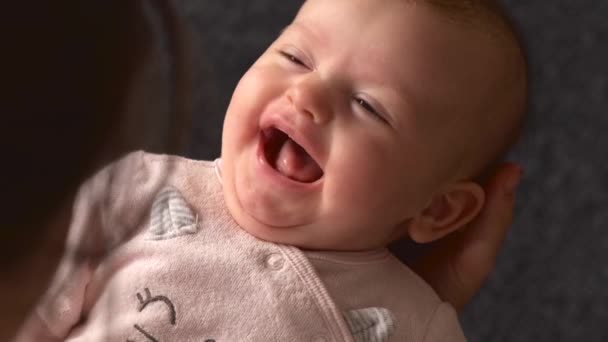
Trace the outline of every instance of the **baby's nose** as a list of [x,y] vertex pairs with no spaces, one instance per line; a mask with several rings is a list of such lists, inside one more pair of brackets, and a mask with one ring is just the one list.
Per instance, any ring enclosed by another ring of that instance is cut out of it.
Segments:
[[316,76],[311,75],[298,80],[288,88],[286,97],[298,112],[306,115],[317,124],[322,124],[331,120],[333,111],[331,97],[331,89],[323,80]]

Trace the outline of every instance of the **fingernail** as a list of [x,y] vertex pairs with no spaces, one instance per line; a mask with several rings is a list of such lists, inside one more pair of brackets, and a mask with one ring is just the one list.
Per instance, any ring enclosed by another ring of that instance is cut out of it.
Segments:
[[514,196],[517,188],[521,180],[523,173],[523,169],[520,167],[518,167],[517,173],[509,179],[507,181],[505,184],[505,195],[510,197]]

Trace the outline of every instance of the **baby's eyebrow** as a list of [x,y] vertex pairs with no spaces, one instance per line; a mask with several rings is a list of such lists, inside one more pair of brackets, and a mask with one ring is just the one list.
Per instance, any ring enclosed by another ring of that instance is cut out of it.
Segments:
[[307,40],[311,40],[313,44],[314,43],[319,44],[323,46],[327,46],[328,42],[328,37],[324,37],[317,32],[314,28],[301,22],[297,21],[291,23],[285,27],[281,30],[281,34],[282,34],[289,30],[292,30],[301,35]]
[[292,25],[290,24],[279,30],[279,31],[274,38],[275,41],[280,38],[289,30]]
[[281,29],[280,30],[278,36],[279,36],[283,35],[286,31],[290,30],[294,25],[294,23],[291,23],[285,26]]

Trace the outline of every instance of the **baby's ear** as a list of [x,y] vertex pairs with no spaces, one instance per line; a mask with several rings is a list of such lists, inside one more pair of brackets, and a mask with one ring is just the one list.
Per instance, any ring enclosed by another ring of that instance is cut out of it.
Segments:
[[420,214],[412,219],[408,228],[409,235],[411,239],[419,243],[426,243],[439,239],[469,223],[479,212],[484,205],[485,195],[483,188],[476,183],[469,181],[464,181],[449,184],[441,191],[435,195],[428,206],[420,212]]

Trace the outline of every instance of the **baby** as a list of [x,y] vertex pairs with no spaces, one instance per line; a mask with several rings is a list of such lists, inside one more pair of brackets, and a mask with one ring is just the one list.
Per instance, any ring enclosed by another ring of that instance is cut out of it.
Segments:
[[385,249],[388,244],[403,237],[422,243],[439,239],[471,222],[484,204],[484,191],[477,182],[516,138],[525,104],[526,84],[525,65],[519,45],[508,21],[490,1],[423,0],[308,0],[290,25],[244,75],[234,93],[225,118],[221,158],[214,163],[135,152],[102,171],[80,190],[67,243],[67,252],[50,290],[20,332],[18,341],[464,341],[455,311],[438,297],[431,288]]

